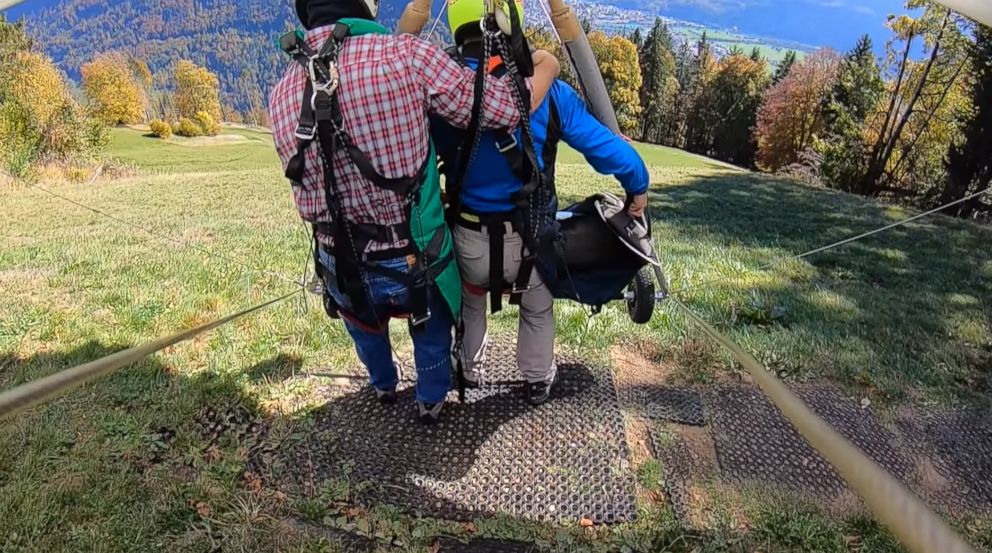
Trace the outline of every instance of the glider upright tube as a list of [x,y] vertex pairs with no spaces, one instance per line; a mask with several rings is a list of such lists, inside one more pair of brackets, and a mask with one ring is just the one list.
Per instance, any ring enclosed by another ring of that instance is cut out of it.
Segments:
[[617,135],[621,134],[616,114],[609,97],[603,78],[587,37],[580,24],[573,10],[565,4],[563,0],[549,0],[552,22],[561,40],[563,52],[567,55],[576,73],[580,88],[594,116]]

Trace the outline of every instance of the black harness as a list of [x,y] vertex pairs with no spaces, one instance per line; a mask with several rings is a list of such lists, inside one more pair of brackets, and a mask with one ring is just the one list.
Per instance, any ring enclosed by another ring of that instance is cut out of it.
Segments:
[[[446,185],[449,200],[450,222],[475,231],[486,229],[489,241],[489,293],[492,314],[502,310],[502,296],[506,288],[510,290],[510,305],[519,305],[523,293],[529,290],[529,285],[544,236],[553,218],[555,192],[554,175],[560,131],[560,120],[557,107],[553,99],[549,100],[549,118],[546,138],[542,152],[543,173],[540,169],[529,129],[521,133],[523,140],[518,142],[514,133],[504,130],[494,131],[495,145],[508,164],[512,172],[523,184],[520,190],[511,195],[510,200],[514,207],[511,211],[502,213],[473,213],[460,204],[461,186],[478,144],[478,137],[481,133],[482,88],[489,60],[485,53],[476,67],[475,95],[472,115],[466,133],[467,139],[459,150],[459,159],[454,174],[449,173]],[[507,224],[523,238],[521,263],[516,278],[509,284],[504,278],[504,253]],[[523,76],[517,71],[510,71],[505,61],[492,74],[497,77],[509,76],[526,106],[521,115],[529,123],[529,94]],[[454,59],[466,66],[466,61],[456,47],[446,51]],[[464,219],[463,214],[468,214],[478,221]]]
[[[336,65],[338,54],[351,29],[340,22],[335,25],[330,39],[316,53],[306,42],[301,32],[294,32],[281,37],[281,48],[306,70],[308,77],[296,132],[297,151],[288,163],[285,175],[295,187],[302,187],[306,168],[306,149],[315,142],[319,148],[324,177],[323,186],[330,222],[313,222],[315,268],[322,280],[329,278],[329,272],[320,261],[320,249],[334,256],[336,263],[336,285],[351,301],[352,311],[347,311],[333,301],[325,287],[325,306],[332,317],[340,314],[369,328],[381,328],[393,316],[411,316],[411,326],[419,327],[430,318],[428,291],[437,277],[455,259],[452,254],[440,258],[444,242],[444,226],[438,227],[423,252],[418,248],[413,236],[410,221],[427,173],[428,164],[435,161],[430,154],[415,175],[410,177],[388,178],[378,172],[366,154],[356,145],[344,129],[342,114],[336,91],[339,83]],[[348,219],[342,208],[334,167],[334,154],[343,151],[365,179],[377,187],[394,193],[403,198],[404,222],[397,224],[359,223]],[[379,313],[362,272],[377,273],[407,286],[410,291],[410,313]],[[384,267],[374,262],[406,256],[410,271],[404,272]],[[399,242],[406,241],[406,246],[373,252],[367,251],[370,242]],[[323,245],[316,239],[318,234],[330,236],[334,244],[333,248]]]

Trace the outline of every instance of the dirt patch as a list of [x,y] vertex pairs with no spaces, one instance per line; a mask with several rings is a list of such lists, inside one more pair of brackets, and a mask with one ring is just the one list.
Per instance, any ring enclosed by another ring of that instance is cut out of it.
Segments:
[[678,426],[677,431],[690,457],[693,461],[694,472],[698,475],[711,475],[716,473],[718,469],[715,445],[711,435],[707,428],[700,427]]
[[674,371],[672,365],[659,363],[660,352],[654,346],[647,344],[636,344],[632,345],[620,345],[612,346],[609,351],[610,359],[617,380],[625,385],[649,385],[665,383],[671,380]]
[[627,415],[625,417],[625,431],[628,445],[630,449],[632,461],[634,466],[638,466],[653,457],[651,450],[651,442],[649,422],[640,417]]

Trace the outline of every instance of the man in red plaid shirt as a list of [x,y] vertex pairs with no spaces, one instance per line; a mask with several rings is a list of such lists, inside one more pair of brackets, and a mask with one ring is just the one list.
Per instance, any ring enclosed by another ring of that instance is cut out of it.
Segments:
[[[342,128],[380,174],[387,179],[407,178],[420,172],[430,151],[428,115],[439,116],[458,128],[466,128],[472,115],[474,71],[458,64],[438,47],[412,36],[370,33],[347,38],[337,56],[336,67],[340,77],[336,93],[340,108]],[[412,335],[418,376],[417,397],[421,420],[429,423],[437,419],[450,386],[452,330],[460,305],[446,305],[441,293],[430,294],[430,318]],[[388,227],[406,223],[408,206],[401,195],[371,183],[341,147],[332,153],[337,209],[350,225]],[[333,221],[326,200],[323,155],[316,141],[305,147],[303,177],[292,187],[301,218],[316,225],[321,263],[328,273],[335,272],[334,238],[320,226]],[[284,166],[289,165],[300,144],[297,133],[308,79],[307,70],[294,62],[271,93],[269,107],[275,145]],[[388,327],[371,328],[345,316],[345,324],[355,342],[358,355],[369,371],[371,383],[383,404],[396,402],[397,373],[391,354]],[[375,19],[378,0],[297,0],[297,10],[306,29],[305,41],[316,51],[331,37],[335,22],[348,18]],[[513,128],[520,120],[518,105],[509,81],[487,77],[480,119],[483,128]],[[393,313],[409,311],[410,291],[405,283],[383,277],[381,273],[362,273],[374,308]],[[409,255],[389,255],[409,247],[409,238],[394,234],[368,240],[359,255],[390,271],[411,271]],[[553,57],[543,51],[535,55],[535,80],[549,88],[559,69]],[[323,284],[336,304],[347,310],[354,303],[326,273]],[[423,186],[437,186],[436,180]]]

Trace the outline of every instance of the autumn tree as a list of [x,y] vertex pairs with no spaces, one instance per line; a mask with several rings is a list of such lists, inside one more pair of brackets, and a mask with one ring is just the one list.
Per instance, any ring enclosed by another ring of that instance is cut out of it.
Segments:
[[81,72],[83,89],[92,106],[95,116],[106,125],[133,124],[142,121],[146,115],[148,100],[146,86],[150,87],[151,75],[148,71],[146,84],[144,75],[137,75],[135,68],[147,70],[147,66],[137,68],[128,57],[120,53],[113,52],[99,55],[81,67]]
[[818,149],[822,155],[820,170],[822,179],[827,185],[852,192],[861,181],[867,169],[868,147],[865,130],[867,119],[880,104],[885,88],[871,39],[868,35],[863,35],[855,46],[840,62],[837,77],[822,107],[824,129]]
[[86,154],[105,144],[106,135],[99,126],[92,123],[70,93],[68,80],[56,67],[50,58],[31,50],[32,42],[25,33],[23,25],[9,24],[0,14],[0,168],[18,177],[28,177],[35,162],[50,160],[68,160],[75,156]]
[[199,66],[188,60],[181,60],[176,64],[174,77],[175,81],[174,104],[179,116],[191,119],[195,119],[197,112],[204,112],[210,115],[214,121],[220,121],[222,116],[221,109],[218,77],[207,69]]
[[640,70],[642,81],[639,93],[639,98],[642,109],[641,123],[641,139],[647,142],[671,145],[670,125],[673,107],[673,100],[678,88],[674,55],[672,51],[672,39],[667,27],[660,19],[656,18],[654,25],[644,42],[640,55]]
[[[935,122],[941,107],[954,91],[967,64],[966,43],[963,32],[969,23],[963,17],[941,6],[922,0],[908,0],[907,9],[924,8],[924,13],[915,19],[907,15],[891,18],[889,25],[895,37],[888,49],[890,62],[895,74],[892,84],[888,88],[888,97],[882,109],[870,119],[867,131],[870,145],[864,174],[855,191],[865,195],[877,195],[882,191],[895,192],[907,170],[920,160],[918,146],[929,134],[931,124]],[[916,62],[912,57],[916,48],[921,48],[925,56]]]
[[689,147],[694,151],[742,166],[753,166],[757,146],[753,131],[764,92],[770,83],[767,64],[764,60],[755,61],[736,48],[733,53],[720,60],[712,77],[704,82],[703,92],[697,101],[693,119],[693,127]]
[[[992,182],[992,28],[980,24],[975,31],[975,43],[969,50],[971,75],[969,80],[970,104],[959,116],[959,123],[964,140],[950,146],[946,159],[947,179],[939,199],[941,205],[961,199],[970,194],[989,189]],[[991,211],[992,207],[986,198],[980,196],[953,207],[951,213],[961,217],[969,217],[977,213]]]
[[776,171],[785,166],[797,162],[800,154],[813,146],[814,139],[823,129],[822,106],[836,75],[839,59],[835,51],[821,50],[797,63],[780,82],[767,90],[758,114],[756,132],[758,147],[757,164],[762,169]]
[[600,32],[594,32],[589,34],[589,41],[602,73],[612,103],[616,112],[621,131],[627,134],[633,133],[638,127],[639,119],[642,109],[640,104],[639,93],[642,81],[637,51],[633,43],[624,37],[618,36],[608,37]]

